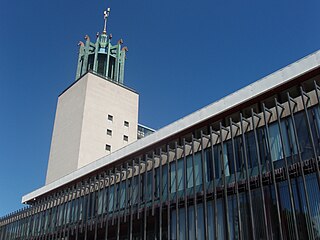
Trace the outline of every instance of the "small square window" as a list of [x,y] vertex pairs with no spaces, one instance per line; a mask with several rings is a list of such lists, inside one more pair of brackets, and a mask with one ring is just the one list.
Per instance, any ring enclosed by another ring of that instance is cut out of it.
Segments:
[[108,115],[108,119],[109,121],[113,121],[113,116],[112,115]]
[[107,129],[107,135],[112,136],[112,130],[111,129]]
[[126,135],[124,135],[123,138],[124,141],[128,141],[128,136]]
[[107,144],[106,143],[105,150],[107,151],[111,151],[111,145]]
[[129,122],[128,121],[124,121],[124,125],[125,127],[129,127]]

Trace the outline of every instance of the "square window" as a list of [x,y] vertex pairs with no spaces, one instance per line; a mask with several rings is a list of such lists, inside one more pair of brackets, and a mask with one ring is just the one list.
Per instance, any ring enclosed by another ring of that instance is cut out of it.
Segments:
[[105,150],[107,151],[111,151],[111,145],[107,144],[106,143]]
[[112,130],[111,129],[107,129],[107,135],[112,136]]
[[124,141],[128,141],[128,136],[124,135],[123,138]]
[[129,122],[128,121],[124,121],[124,125],[125,127],[129,127]]
[[109,121],[113,121],[113,116],[112,115],[108,115],[108,119]]

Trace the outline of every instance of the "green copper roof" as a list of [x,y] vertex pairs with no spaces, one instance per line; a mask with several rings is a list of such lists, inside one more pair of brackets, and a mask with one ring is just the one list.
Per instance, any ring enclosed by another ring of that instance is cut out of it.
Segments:
[[91,41],[88,35],[85,36],[85,44],[81,40],[79,43],[80,48],[79,50],[78,67],[77,65],[76,79],[78,79],[86,73],[86,72],[91,71],[95,72],[116,82],[123,85],[124,79],[124,69],[126,56],[126,52],[128,51],[127,47],[122,47],[123,41],[124,40],[120,39],[115,46],[111,44],[112,34],[107,35],[107,23],[110,13],[110,8],[106,9],[104,12],[104,26],[102,34],[97,33],[96,39],[95,43]]

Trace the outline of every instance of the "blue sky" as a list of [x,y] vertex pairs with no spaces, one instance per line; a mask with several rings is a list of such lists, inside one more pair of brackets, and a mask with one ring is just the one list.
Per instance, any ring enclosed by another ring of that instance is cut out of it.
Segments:
[[44,185],[57,97],[75,79],[78,49],[77,44],[87,33],[93,40],[97,31],[101,32],[103,25],[103,9],[110,5],[111,11],[108,27],[108,32],[113,34],[113,41],[123,38],[129,49],[125,73],[125,83],[140,93],[140,108],[139,123],[158,129],[301,58],[320,49],[319,15],[320,1],[273,0],[265,1],[232,1],[200,0],[196,1],[148,0],[69,1],[63,0],[48,1],[34,0],[27,1],[9,0],[2,0],[0,4],[0,134],[0,217],[21,207],[21,196]]

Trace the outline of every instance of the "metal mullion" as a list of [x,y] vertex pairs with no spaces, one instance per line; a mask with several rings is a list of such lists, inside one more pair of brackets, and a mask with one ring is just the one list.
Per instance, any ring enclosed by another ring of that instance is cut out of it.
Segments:
[[128,195],[128,174],[129,176],[128,171],[128,167],[129,163],[127,161],[126,163],[126,171],[125,186],[125,195],[124,210],[124,222],[126,223],[127,218],[126,214],[127,216],[127,211]]
[[224,154],[223,136],[222,132],[223,130],[227,131],[227,135],[229,131],[226,127],[222,126],[222,124],[220,121],[220,141],[221,149],[222,171],[222,177],[224,189],[224,196],[225,214],[225,223],[227,228],[226,229],[227,239],[231,238],[230,237],[230,229],[229,222],[228,209],[228,205],[227,188],[226,178],[225,167],[225,161],[224,157],[225,153]]
[[[135,178],[135,161],[133,158],[132,163],[132,174],[130,188],[131,189],[130,192],[130,219],[129,236],[129,240],[132,240],[133,224],[133,212],[134,198],[134,194],[135,186],[134,188]],[[140,166],[139,167],[140,169]]]
[[214,230],[214,239],[216,240],[218,239],[218,235],[217,212],[217,201],[216,182],[216,176],[215,161],[214,152],[213,133],[215,133],[218,137],[218,138],[220,137],[218,133],[214,132],[213,131],[212,126],[210,126],[210,145],[212,157],[212,163],[213,169],[212,167],[213,175],[213,182],[212,186],[213,190],[213,204],[212,208],[213,214],[212,218],[213,222]]
[[102,188],[103,186],[102,195],[102,203],[101,210],[102,210],[100,218],[100,228],[102,228],[103,227],[105,207],[105,203],[109,202],[108,201],[107,199],[106,201],[106,194],[107,190],[106,183],[106,172],[104,172],[103,174],[103,178],[102,182],[103,180]]
[[50,202],[51,196],[50,196],[46,198],[45,210],[44,215],[44,222],[42,231],[43,235],[43,239],[46,239],[46,233],[47,233],[46,229],[46,225],[47,225],[50,212]]
[[140,208],[141,192],[141,157],[139,157],[138,164],[139,165],[138,168],[139,169],[138,176],[138,194],[137,199],[138,197],[137,210],[137,218],[139,221],[140,217]]
[[[95,197],[95,214],[94,221],[95,225],[94,234],[94,240],[97,240],[97,232],[99,217],[99,205],[100,191],[101,185],[100,187],[101,181],[101,174],[99,174],[98,177],[98,182],[97,180],[98,186],[98,192]],[[102,205],[102,202],[101,203]]]
[[[61,226],[63,222],[64,218],[63,220],[64,206],[64,199],[65,189],[62,193],[62,195],[60,199],[61,199],[59,203],[61,210],[60,212],[59,210],[59,216],[58,223],[59,221],[57,232],[57,237],[60,238],[62,237],[62,233],[61,230],[63,227]],[[61,225],[60,222],[60,217],[61,219],[60,215],[62,216]],[[60,213],[61,211],[61,215]]]
[[58,237],[58,226],[59,222],[60,210],[59,212],[60,208],[60,201],[62,193],[60,192],[59,192],[57,197],[56,206],[55,222],[54,225],[53,238],[55,238],[55,235],[57,239]]
[[[292,213],[294,226],[295,235],[298,236],[299,236],[297,222],[295,213],[294,198],[292,189],[291,180],[288,167],[289,167],[285,150],[284,139],[282,130],[281,126],[281,122],[280,120],[284,110],[284,107],[279,103],[278,102],[276,98],[275,101],[277,118],[277,122],[279,130],[281,143],[282,151],[283,156],[285,164],[285,172],[288,185],[289,192],[290,198],[290,203],[293,214]],[[280,113],[279,111],[279,107],[282,109]]]
[[[267,217],[266,207],[265,200],[263,185],[262,170],[262,166],[260,156],[260,150],[258,140],[257,132],[256,128],[257,128],[261,120],[261,118],[259,115],[255,114],[252,108],[251,107],[252,126],[254,134],[256,150],[258,163],[259,178],[259,182],[261,194],[263,208],[264,220],[264,224],[266,236],[267,239],[269,239],[269,234],[268,230]],[[257,116],[258,120],[257,124],[255,124],[255,119],[253,118]]]
[[[47,228],[45,238],[44,238],[45,240],[49,238],[51,231],[50,232],[51,224],[49,223],[53,222],[51,220],[52,217],[53,203],[55,195],[50,195],[50,198],[48,202],[48,215]],[[23,238],[23,233],[22,236]]]
[[[304,111],[308,128],[308,131],[310,139],[312,146],[316,164],[316,170],[319,190],[320,188],[320,174],[319,161],[315,148],[314,139],[313,141],[313,136],[311,128],[310,121],[307,109],[307,105],[310,100],[310,97],[304,91],[302,87],[300,87],[301,96],[304,108]],[[318,91],[318,88],[316,89],[316,93],[318,100],[319,102],[320,100]],[[304,96],[305,96],[309,99],[308,100],[306,103]],[[317,103],[320,104],[320,102]]]
[[176,239],[179,239],[179,211],[178,200],[179,202],[178,195],[178,167],[177,150],[177,142],[175,142],[174,156],[175,162],[175,199],[176,217]]
[[[20,215],[21,213],[20,212],[21,210],[17,211],[16,212],[15,221],[16,225],[15,230],[15,238],[18,238],[19,236],[21,226]],[[41,228],[40,230],[40,237],[41,235]]]
[[192,151],[192,168],[193,180],[193,192],[194,210],[194,214],[195,232],[195,239],[198,239],[198,225],[197,208],[197,196],[196,185],[195,168],[195,160],[194,147],[195,149],[194,140],[194,136],[192,133],[192,141],[191,145]]
[[114,225],[114,221],[116,205],[116,197],[118,197],[118,194],[116,194],[117,192],[117,183],[116,185],[117,179],[117,174],[116,167],[114,167],[114,178],[113,176],[114,181],[113,185],[114,189],[112,190],[114,190],[113,203],[112,218],[112,226]]
[[[91,206],[91,209],[89,209],[90,213],[90,217],[91,215],[89,222],[90,231],[92,231],[93,224],[94,220],[94,214],[96,199],[96,178],[95,176],[93,180],[92,178],[92,181],[90,185],[90,195],[89,199],[90,197],[90,202],[89,206]],[[91,190],[92,188],[92,192]]]
[[242,239],[243,235],[242,230],[241,211],[239,195],[238,183],[237,174],[237,168],[235,146],[233,132],[232,126],[236,126],[237,128],[237,130],[235,134],[236,135],[240,128],[239,126],[232,121],[232,118],[229,119],[230,123],[230,134],[232,146],[232,150],[234,170],[234,177],[236,196],[237,206],[239,231],[239,239]]
[[[34,219],[33,228],[34,232],[33,230],[33,235],[32,237],[33,239],[36,238],[37,228],[38,221],[36,220],[38,220],[38,216],[37,211],[38,213],[38,207],[39,203],[36,203],[34,212]],[[12,237],[13,220],[12,222],[12,220],[13,214],[11,214],[10,223],[10,237]]]
[[[86,191],[85,184],[86,183],[82,182],[80,188],[80,193],[79,210],[79,218],[78,216],[79,221],[78,226],[77,224],[78,229],[76,233],[76,236],[78,236],[79,229],[80,227],[80,232],[81,234],[83,230],[84,220],[84,209],[85,201]],[[80,222],[80,218],[81,216],[81,220]],[[83,195],[82,193],[83,191]],[[80,203],[81,201],[81,204]],[[81,209],[80,207],[81,206]]]
[[82,198],[81,197],[81,189],[82,185],[80,181],[77,185],[76,183],[76,208],[74,224],[73,228],[75,232],[76,240],[77,238],[79,229],[80,219],[81,202]]
[[147,153],[145,156],[145,168],[144,175],[145,173],[144,177],[145,181],[144,184],[145,184],[144,201],[144,238],[142,239],[146,240],[147,238],[147,232],[146,234],[147,226],[147,199],[148,201],[147,196],[147,189],[148,191],[147,182],[147,172],[148,162]]
[[188,211],[187,194],[187,167],[186,150],[186,142],[184,137],[183,140],[183,152],[184,158],[183,156],[184,166],[183,176],[184,180],[184,199],[185,217],[185,235],[187,240],[189,239],[188,216]]
[[240,114],[240,124],[242,140],[242,143],[245,162],[246,172],[246,183],[248,191],[249,199],[250,218],[251,222],[252,234],[252,238],[255,239],[255,229],[253,212],[252,201],[251,189],[250,182],[249,170],[248,161],[247,151],[246,148],[247,146],[245,138],[245,130],[246,132],[248,128],[247,126],[247,129],[244,129],[243,121],[246,121],[249,127],[250,123],[248,120],[244,119],[241,113]]
[[[70,214],[71,212],[70,220],[69,229],[68,233],[71,231],[71,235],[73,236],[75,222],[76,220],[75,216],[77,204],[77,186],[75,185],[74,184],[73,188],[71,200],[72,201],[71,205],[71,209]],[[69,238],[69,234],[68,234],[68,238]]]
[[65,191],[67,191],[66,193],[67,199],[65,203],[64,204],[64,218],[63,216],[65,223],[62,225],[64,225],[63,228],[64,237],[65,237],[66,229],[68,222],[67,224],[68,215],[67,217],[68,213],[69,200],[70,188],[69,188]]
[[118,200],[118,211],[117,228],[117,240],[119,240],[120,236],[120,229],[121,213],[121,201],[122,193],[121,189],[122,185],[122,180],[123,176],[122,178],[123,168],[121,164],[120,169],[119,181]]
[[170,175],[170,162],[169,164],[170,156],[170,151],[168,143],[166,146],[167,156],[167,190],[167,228],[168,230],[167,235],[167,239],[171,239],[171,233],[170,218],[171,220],[170,213],[170,209],[171,205],[170,200],[170,195],[171,191],[170,190],[171,186]]
[[200,142],[201,148],[201,153],[202,171],[202,183],[203,189],[202,187],[203,193],[203,215],[204,221],[205,235],[205,239],[208,239],[208,227],[207,210],[207,201],[206,184],[206,176],[205,167],[205,163],[204,158],[205,160],[204,149],[203,137],[204,135],[202,129],[201,131],[201,138]]
[[[11,239],[14,239],[15,237],[15,228],[16,224],[15,217],[15,211],[12,215],[11,230]],[[37,234],[37,231],[36,232]]]
[[[262,103],[263,113],[264,117],[265,127],[267,139],[266,143],[267,143],[269,153],[269,157],[271,168],[272,181],[273,183],[276,201],[277,210],[277,214],[279,223],[280,235],[280,239],[282,240],[283,238],[282,223],[280,211],[278,191],[275,175],[273,160],[271,158],[271,146],[269,133],[269,129],[268,124],[272,115],[272,111],[266,108],[264,103]],[[268,112],[270,114],[269,118],[267,118],[266,112]]]
[[86,207],[85,212],[86,210],[85,223],[85,234],[84,238],[85,240],[87,239],[88,225],[87,226],[88,222],[89,213],[90,201],[90,196],[91,188],[90,190],[91,184],[91,180],[92,182],[91,177],[87,182],[88,189],[89,191],[87,197],[87,201],[85,202],[87,202],[85,206]]
[[159,209],[159,240],[162,240],[162,197],[163,185],[162,166],[162,150],[160,147],[159,156],[159,200],[160,204]]
[[110,206],[109,201],[110,196],[111,180],[111,172],[113,171],[109,170],[108,177],[108,183],[107,198],[107,203],[106,218],[105,223],[106,221],[105,232],[105,240],[109,239],[108,238],[108,231],[109,215],[109,204]]
[[[306,200],[308,217],[311,224],[312,222],[311,216],[310,203],[307,188],[304,170],[300,147],[299,142],[296,125],[295,122],[293,113],[294,109],[291,105],[291,100],[295,105],[296,106],[297,104],[290,96],[289,92],[287,93],[289,106],[290,115],[293,127],[294,132],[294,136],[296,144],[298,155],[300,166],[303,183],[304,191]],[[316,238],[315,237],[312,226],[311,225],[310,231],[311,229],[312,239]]]
[[[320,99],[319,94],[320,88],[317,84],[315,80],[314,82],[314,85],[317,98],[318,102],[317,105],[319,105],[320,103]],[[317,138],[318,142],[318,145],[320,145],[320,130],[318,124],[315,123],[314,126],[315,124]],[[314,122],[318,121],[316,119],[316,117],[314,111],[312,111]]]
[[155,155],[153,151],[152,158],[152,188],[151,192],[152,196],[152,216],[154,216],[154,211],[155,195]]

